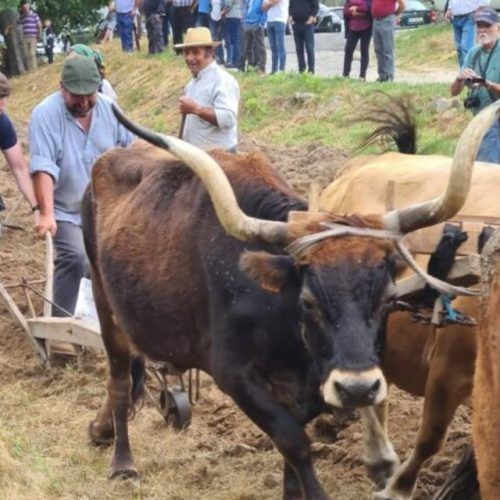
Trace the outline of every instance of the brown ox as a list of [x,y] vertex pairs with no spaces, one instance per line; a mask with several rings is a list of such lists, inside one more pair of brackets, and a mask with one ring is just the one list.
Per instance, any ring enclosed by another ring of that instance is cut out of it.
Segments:
[[[448,427],[457,408],[471,394],[476,348],[476,328],[458,325],[436,328],[411,321],[407,313],[399,312],[389,316],[383,360],[383,371],[389,382],[414,395],[425,397],[422,419],[414,449],[404,463],[399,468],[396,455],[386,433],[386,412],[385,403],[376,408],[363,410],[362,415],[365,427],[364,444],[364,459],[370,475],[383,490],[375,496],[381,499],[411,498],[419,471],[424,461],[439,451],[445,440]],[[385,213],[388,200],[397,209],[438,196],[446,184],[452,161],[449,157],[435,155],[421,156],[393,152],[384,154],[357,157],[347,163],[338,176],[325,190],[320,197],[320,208],[336,214],[357,213]],[[488,164],[476,162],[473,170],[470,192],[459,214],[477,216],[500,216],[500,210],[497,199],[500,191],[500,169]],[[461,297],[453,304],[458,310],[474,317],[478,315],[478,299]],[[388,189],[391,182],[395,184],[393,190]],[[393,136],[399,131],[392,129]]]
[[498,500],[500,496],[500,316],[498,312],[500,303],[500,231],[496,231],[484,251],[482,264],[483,280],[483,299],[478,338],[478,350],[474,380],[473,399],[473,437],[481,496],[482,500]]
[[[311,213],[307,220],[294,224],[285,222],[289,211],[305,206],[262,156],[214,152],[209,155],[175,138],[156,135],[128,122],[127,126],[142,137],[171,152],[174,157],[149,146],[114,150],[101,157],[94,166],[91,185],[83,202],[84,239],[91,264],[93,288],[110,369],[108,399],[89,429],[93,441],[101,443],[116,439],[110,475],[137,476],[129,444],[127,416],[140,386],[143,364],[139,354],[160,361],[168,361],[180,369],[199,368],[211,374],[215,381],[274,442],[284,457],[284,498],[327,498],[312,469],[309,442],[302,426],[329,405],[359,407],[381,403],[386,396],[386,382],[379,367],[381,337],[393,296],[396,246],[390,238],[432,224],[457,212],[466,197],[475,150],[481,136],[491,122],[494,114],[482,113],[462,136],[467,138],[475,124],[480,133],[458,144],[449,193],[437,200],[373,218],[337,218]],[[342,222],[341,228],[331,229],[332,222]]]

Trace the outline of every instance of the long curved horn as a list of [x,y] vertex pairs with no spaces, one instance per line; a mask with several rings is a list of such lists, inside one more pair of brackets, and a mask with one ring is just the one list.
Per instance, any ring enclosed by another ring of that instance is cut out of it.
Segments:
[[496,101],[473,118],[462,134],[456,148],[446,191],[440,197],[399,210],[395,210],[387,213],[383,216],[384,228],[391,230],[406,233],[447,220],[455,215],[462,207],[468,195],[474,162],[480,142],[484,134],[491,126],[495,119],[499,119],[498,115],[500,107],[500,101]]
[[176,157],[184,162],[201,180],[208,192],[219,220],[226,232],[236,238],[243,241],[260,240],[283,246],[288,243],[288,226],[285,222],[264,220],[251,217],[242,212],[238,204],[232,188],[224,172],[214,159],[202,150],[186,142],[171,136],[155,133],[133,122],[124,115],[116,105],[112,104],[113,111],[118,120],[128,129],[141,138],[159,147],[169,151]]

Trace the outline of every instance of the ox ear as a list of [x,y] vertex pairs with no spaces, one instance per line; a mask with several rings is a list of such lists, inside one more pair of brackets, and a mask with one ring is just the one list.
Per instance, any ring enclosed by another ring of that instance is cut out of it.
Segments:
[[247,251],[242,254],[240,258],[239,265],[240,269],[251,279],[258,283],[264,290],[274,293],[279,293],[285,285],[291,282],[295,283],[297,280],[297,272],[295,267],[293,258],[289,256],[278,256],[263,252]]

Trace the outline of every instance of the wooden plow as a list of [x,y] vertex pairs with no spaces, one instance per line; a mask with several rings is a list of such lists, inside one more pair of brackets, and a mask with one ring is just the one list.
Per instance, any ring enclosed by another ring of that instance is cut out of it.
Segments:
[[[21,327],[27,339],[33,348],[44,368],[50,369],[53,356],[57,354],[76,356],[78,366],[82,367],[82,356],[85,349],[104,350],[99,323],[85,318],[75,316],[59,317],[51,317],[53,303],[53,242],[49,233],[46,238],[46,248],[45,265],[46,275],[44,279],[33,280],[23,277],[16,283],[4,284],[0,282],[0,295],[13,318]],[[177,429],[182,429],[189,425],[191,418],[191,406],[198,401],[200,380],[198,370],[194,370],[194,381],[192,371],[188,371],[188,391],[186,391],[183,375],[175,370],[169,364],[148,363],[145,392],[146,398],[159,412],[167,423]],[[29,315],[25,316],[12,297],[10,290],[21,289],[25,298]],[[39,296],[43,301],[43,310],[41,314],[37,314],[34,304],[34,296]],[[167,376],[178,376],[179,385],[172,387],[168,384]]]

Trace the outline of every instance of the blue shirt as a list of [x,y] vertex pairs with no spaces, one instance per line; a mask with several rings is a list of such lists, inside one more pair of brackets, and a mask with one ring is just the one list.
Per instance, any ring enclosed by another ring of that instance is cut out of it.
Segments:
[[262,10],[262,6],[263,0],[244,0],[244,12],[242,12],[242,16],[245,27],[256,27],[258,26],[263,27],[266,25],[267,17],[267,13]]
[[12,123],[9,118],[5,112],[0,112],[0,150],[7,150],[15,146],[17,142],[17,138],[15,130]]
[[30,150],[30,173],[42,171],[51,175],[54,181],[54,210],[56,220],[69,222],[80,225],[81,221],[80,212],[82,196],[90,180],[91,169],[97,158],[106,151],[117,146],[127,147],[135,136],[119,124],[111,109],[111,101],[101,94],[97,93],[97,100],[92,112],[90,127],[87,133],[66,107],[61,92],[59,91],[46,98],[34,108],[28,128],[28,139]]
[[117,13],[124,14],[130,13],[134,8],[135,6],[135,0],[115,0],[115,9]]

